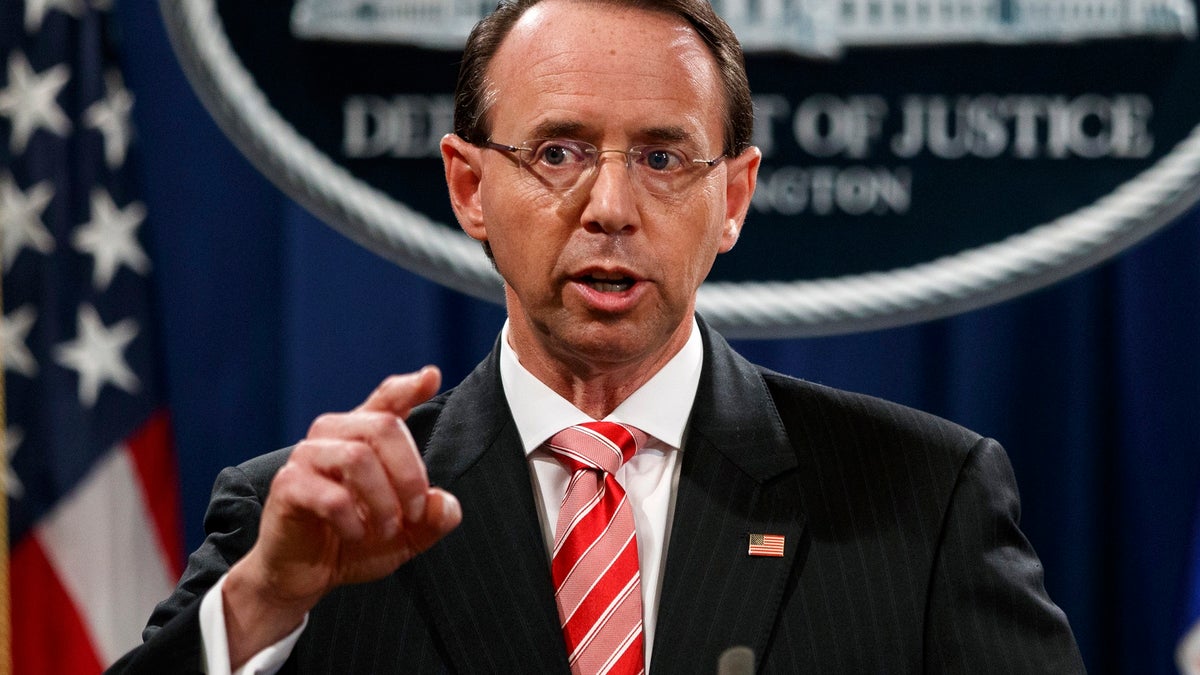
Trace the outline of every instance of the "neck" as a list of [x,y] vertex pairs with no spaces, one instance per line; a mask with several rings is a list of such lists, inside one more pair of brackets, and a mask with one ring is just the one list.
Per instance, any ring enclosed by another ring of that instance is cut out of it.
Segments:
[[575,407],[594,419],[603,419],[631,395],[657,374],[684,346],[691,334],[692,322],[690,316],[660,346],[637,358],[617,359],[605,359],[577,355],[551,340],[538,340],[530,331],[519,329],[515,320],[510,320],[509,343],[524,368]]
[[644,369],[640,367],[582,374],[575,371],[544,373],[530,370],[548,386],[583,412],[594,419],[602,419],[607,416],[658,372],[665,362],[654,365],[653,370]]

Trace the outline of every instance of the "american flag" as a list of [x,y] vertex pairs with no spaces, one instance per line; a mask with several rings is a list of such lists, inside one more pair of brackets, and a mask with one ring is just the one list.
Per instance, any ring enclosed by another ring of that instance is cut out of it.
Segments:
[[778,557],[784,556],[785,536],[776,534],[749,534],[749,542],[748,555],[753,556]]
[[131,119],[133,100],[124,84],[108,34],[112,0],[0,0],[0,239],[3,269],[3,352],[6,417],[5,444],[14,666],[17,673],[98,673],[140,640],[140,629],[156,601],[168,595],[181,571],[182,550],[177,473],[167,413],[155,369],[155,334],[149,292],[150,262],[141,236],[146,212],[132,188]]

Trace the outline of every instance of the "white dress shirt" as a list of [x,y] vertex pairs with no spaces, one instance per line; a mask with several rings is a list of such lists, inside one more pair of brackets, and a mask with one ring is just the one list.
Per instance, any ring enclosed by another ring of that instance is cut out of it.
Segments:
[[[698,385],[703,358],[702,340],[694,321],[688,342],[662,369],[603,419],[635,426],[650,435],[645,445],[614,474],[632,504],[638,548],[642,595],[646,672],[650,663],[664,563],[680,467],[680,449]],[[529,461],[548,557],[552,549],[559,510],[571,475],[550,453],[539,447],[561,429],[594,420],[565,400],[522,367],[515,352],[508,345],[506,324],[502,336],[500,366],[503,389]]]
[[[644,431],[649,437],[645,445],[615,473],[633,507],[641,579],[646,670],[649,671],[662,577],[681,462],[679,457],[699,381],[704,348],[694,319],[691,333],[683,348],[651,379],[622,402],[605,420],[628,424]],[[548,558],[553,545],[555,523],[571,475],[541,445],[562,428],[593,420],[524,369],[508,341],[508,323],[502,329],[500,368],[502,387],[529,462]],[[201,634],[208,675],[228,675],[230,670],[221,592],[224,575],[203,599],[200,611]],[[274,675],[284,663],[307,624],[307,616],[301,626],[279,642],[254,656],[233,675]]]

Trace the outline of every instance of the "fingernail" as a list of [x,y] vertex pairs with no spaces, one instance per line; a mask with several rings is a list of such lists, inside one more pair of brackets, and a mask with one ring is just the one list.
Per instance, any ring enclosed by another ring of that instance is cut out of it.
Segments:
[[460,522],[462,513],[460,504],[456,497],[448,493],[443,496],[443,523],[448,524]]
[[419,494],[409,499],[405,504],[405,511],[404,516],[406,521],[412,523],[419,522],[423,516],[426,504],[426,498],[424,494]]

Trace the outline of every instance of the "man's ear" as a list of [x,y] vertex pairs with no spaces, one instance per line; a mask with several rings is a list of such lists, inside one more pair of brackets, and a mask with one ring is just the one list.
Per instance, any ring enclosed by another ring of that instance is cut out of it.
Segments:
[[479,148],[467,142],[457,135],[452,133],[444,136],[441,141],[440,146],[451,204],[461,227],[469,236],[479,241],[486,242],[487,238],[481,203],[481,173],[480,166],[481,154]]
[[761,161],[761,152],[756,146],[750,146],[736,157],[726,160],[727,170],[726,203],[725,223],[719,252],[723,253],[732,249],[739,238],[756,186],[757,174]]

